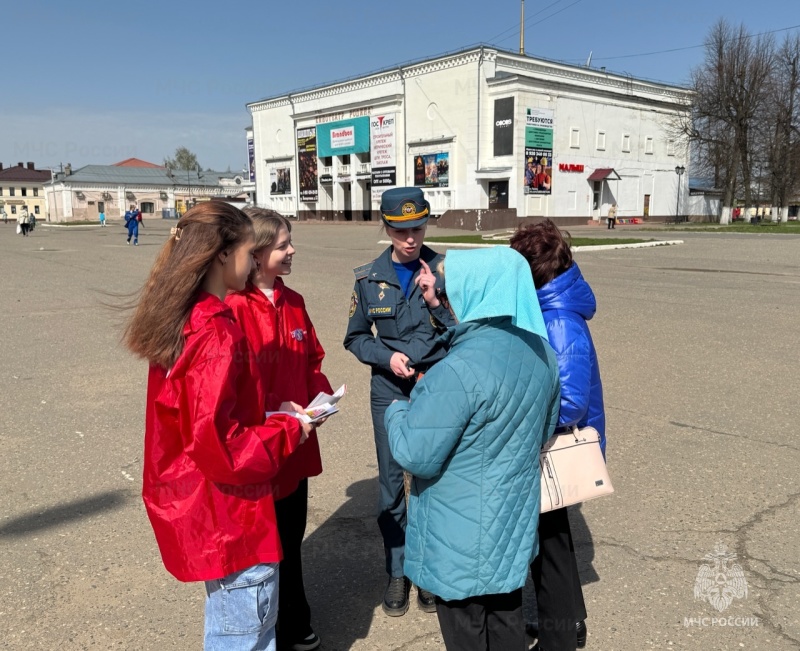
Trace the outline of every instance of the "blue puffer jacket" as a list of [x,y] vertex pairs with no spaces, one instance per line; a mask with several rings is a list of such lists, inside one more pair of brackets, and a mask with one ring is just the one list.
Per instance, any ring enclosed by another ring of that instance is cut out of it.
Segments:
[[549,341],[555,352],[558,360],[561,388],[561,407],[559,417],[559,426],[576,424],[580,427],[588,425],[598,430],[604,456],[606,444],[603,394],[598,362],[595,349],[587,323],[596,313],[596,300],[592,290],[583,277],[577,264],[573,263],[568,270],[536,291],[547,329]]
[[538,552],[537,532],[540,501],[538,450],[555,429],[559,407],[558,366],[552,350],[542,337],[512,325],[510,317],[496,317],[461,323],[446,333],[450,348],[448,355],[434,366],[414,388],[410,402],[396,402],[387,409],[385,420],[391,451],[398,463],[414,475],[408,509],[405,574],[416,584],[446,600],[458,600],[481,595],[508,593],[524,585],[530,561]]

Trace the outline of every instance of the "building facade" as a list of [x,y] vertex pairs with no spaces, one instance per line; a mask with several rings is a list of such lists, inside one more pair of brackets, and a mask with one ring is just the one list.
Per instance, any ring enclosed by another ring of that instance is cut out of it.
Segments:
[[673,218],[685,208],[677,204],[679,183],[683,183],[683,200],[687,199],[686,177],[676,174],[675,167],[688,166],[688,148],[669,134],[673,116],[691,100],[687,89],[583,67],[570,66],[484,46],[304,91],[251,102],[253,153],[258,204],[302,218],[359,220],[376,219],[381,191],[397,185],[421,186],[441,224],[479,230],[515,226],[521,218],[554,218],[565,224],[601,220],[616,202],[619,217]]
[[254,185],[248,181],[246,172],[228,172],[171,170],[156,166],[152,167],[116,165],[89,165],[74,171],[68,166],[45,186],[50,221],[97,220],[100,212],[104,212],[108,219],[121,218],[130,205],[134,205],[142,212],[143,218],[156,218],[177,217],[197,203],[213,199],[221,199],[241,207],[252,201]]
[[24,165],[20,161],[16,166],[5,168],[0,162],[0,203],[8,218],[15,220],[23,206],[27,206],[29,214],[33,215],[37,219],[44,219],[47,213],[46,196],[44,190],[45,183],[51,180],[51,170],[36,170],[34,165],[31,161]]

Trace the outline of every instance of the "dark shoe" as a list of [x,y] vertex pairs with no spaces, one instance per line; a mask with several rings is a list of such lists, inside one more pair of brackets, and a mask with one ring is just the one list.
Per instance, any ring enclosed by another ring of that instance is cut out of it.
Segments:
[[528,636],[533,639],[538,639],[538,630],[537,626],[530,622],[525,624],[525,631]]
[[435,595],[428,591],[418,588],[418,597],[417,599],[419,608],[426,613],[431,613],[436,612],[436,600]]
[[406,577],[391,577],[387,586],[382,603],[382,607],[384,611],[388,616],[397,617],[404,615],[407,611],[409,607],[409,595],[410,583]]
[[577,648],[582,649],[586,646],[587,638],[587,628],[584,620],[576,623],[577,641]]
[[319,637],[312,631],[304,640],[296,642],[290,646],[291,651],[312,651],[320,647],[321,641]]

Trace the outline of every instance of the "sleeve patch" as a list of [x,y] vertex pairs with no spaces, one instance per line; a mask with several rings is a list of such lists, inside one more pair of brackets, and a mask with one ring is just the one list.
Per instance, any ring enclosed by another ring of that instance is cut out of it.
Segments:
[[349,314],[349,318],[353,317],[356,311],[358,303],[357,292],[353,290],[351,298]]

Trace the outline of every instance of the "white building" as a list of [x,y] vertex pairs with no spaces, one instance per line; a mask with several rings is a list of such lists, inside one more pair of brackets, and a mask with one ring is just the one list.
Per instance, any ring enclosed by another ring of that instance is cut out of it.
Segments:
[[395,185],[420,185],[442,225],[480,230],[517,225],[519,218],[550,217],[565,225],[603,219],[612,203],[618,203],[618,217],[672,218],[685,207],[678,205],[678,183],[682,184],[681,203],[688,199],[687,175],[677,176],[675,167],[688,167],[688,149],[667,135],[671,117],[691,99],[686,89],[598,70],[547,61],[483,46],[308,90],[273,97],[247,104],[252,116],[257,204],[305,219],[376,219],[380,192]]

